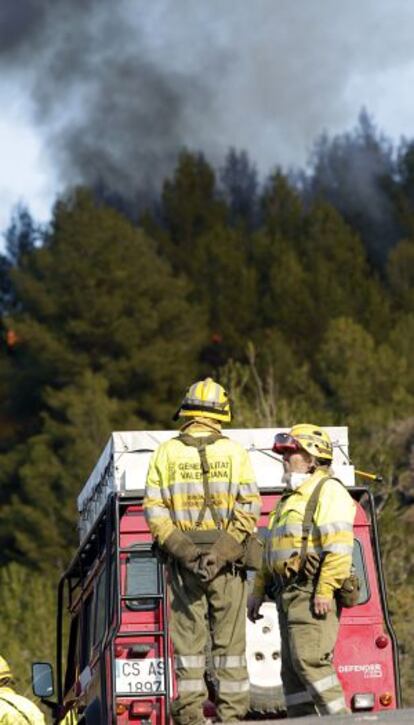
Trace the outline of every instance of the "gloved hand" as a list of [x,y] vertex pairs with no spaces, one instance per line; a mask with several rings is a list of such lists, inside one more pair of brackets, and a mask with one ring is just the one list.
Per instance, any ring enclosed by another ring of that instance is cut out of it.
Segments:
[[304,572],[307,577],[312,578],[317,574],[320,566],[320,557],[315,553],[307,553],[305,559],[303,569],[300,569],[301,559],[300,555],[295,551],[285,563],[284,568],[285,568],[284,575],[288,580],[293,579],[299,572],[299,570]]
[[298,552],[294,552],[284,564],[284,575],[287,580],[292,579],[297,576],[300,566],[300,557]]
[[227,563],[233,563],[243,555],[243,547],[236,540],[236,539],[225,531],[222,531],[210,551],[202,556],[200,567],[199,575],[202,581],[207,582],[212,580]]
[[198,575],[202,582],[206,583],[213,580],[225,563],[219,558],[215,552],[210,552],[202,555],[199,568]]
[[195,574],[199,574],[200,568],[200,564],[201,552],[185,534],[177,529],[174,529],[164,542],[163,547],[172,557],[176,559],[187,569]]
[[259,610],[263,602],[263,597],[258,595],[250,594],[247,601],[247,616],[250,621],[254,623],[259,619],[263,618],[263,615],[259,614]]
[[306,576],[310,578],[314,577],[318,573],[320,566],[321,561],[319,556],[315,553],[309,552],[311,553],[307,553],[304,564],[303,570]]
[[213,545],[210,553],[216,554],[219,559],[226,563],[232,563],[239,559],[244,553],[243,547],[233,536],[222,530],[219,536]]

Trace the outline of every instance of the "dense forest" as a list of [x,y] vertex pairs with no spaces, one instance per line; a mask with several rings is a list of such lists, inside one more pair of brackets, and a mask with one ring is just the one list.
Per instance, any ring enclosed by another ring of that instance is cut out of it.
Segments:
[[383,474],[384,482],[373,489],[378,507],[391,614],[400,639],[404,703],[414,705],[414,649],[410,627],[414,596],[414,546],[411,539],[414,517],[414,142],[403,140],[395,149],[363,112],[355,129],[338,137],[323,136],[316,142],[309,165],[302,172],[277,169],[263,182],[246,152],[231,149],[221,166],[214,167],[201,153],[183,150],[157,198],[144,204],[138,192],[135,206],[102,187],[72,189],[56,201],[49,225],[40,228],[25,207],[17,210],[7,233],[5,253],[0,258],[1,321],[0,376],[0,583],[1,598],[0,650],[14,666],[21,691],[29,692],[29,663],[35,659],[54,659],[55,583],[77,546],[76,498],[111,430],[172,427],[171,418],[188,384],[209,373],[229,387],[234,406],[234,426],[286,426],[300,421],[349,426],[352,457],[359,467]]

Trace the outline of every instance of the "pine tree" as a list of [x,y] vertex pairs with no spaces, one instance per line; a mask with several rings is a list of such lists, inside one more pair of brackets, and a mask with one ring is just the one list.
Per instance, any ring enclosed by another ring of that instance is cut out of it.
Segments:
[[406,240],[402,240],[392,251],[389,256],[387,270],[388,277],[394,301],[397,303],[398,307],[404,311],[414,312],[414,241],[410,239]]
[[163,250],[172,263],[174,268],[185,272],[191,277],[194,270],[193,257],[198,237],[217,225],[225,221],[228,215],[228,211],[224,202],[219,199],[214,171],[202,155],[184,151],[180,156],[173,178],[167,180],[164,184],[162,196],[162,216],[167,233],[160,236],[163,243]]
[[180,394],[194,374],[199,350],[204,339],[203,316],[196,306],[187,302],[189,287],[182,278],[174,278],[167,263],[159,258],[152,241],[113,210],[97,206],[87,191],[79,190],[75,195],[57,205],[50,231],[42,247],[33,251],[23,269],[15,269],[14,279],[20,302],[18,312],[13,316],[16,329],[22,341],[16,361],[21,384],[27,388],[25,392],[28,412],[38,412],[43,404],[41,392],[46,384],[60,386],[70,383],[85,367],[104,374],[114,395],[135,402],[136,412],[150,423],[167,418],[171,397]]
[[231,225],[241,225],[250,230],[258,224],[258,177],[256,169],[245,151],[241,151],[231,148],[219,173],[220,183],[220,193],[223,197],[229,210],[230,216]]
[[40,431],[29,438],[26,443],[1,457],[0,476],[1,485],[7,486],[7,478],[14,465],[17,490],[0,509],[0,525],[1,559],[3,564],[12,558],[26,565],[30,564],[39,569],[60,571],[67,565],[77,541],[76,525],[77,521],[76,499],[104,446],[112,430],[141,428],[145,426],[133,413],[134,401],[121,402],[108,394],[109,383],[101,376],[85,369],[74,383],[58,391],[54,388],[47,389],[44,394],[47,409],[42,413],[42,425]]
[[329,324],[318,354],[320,381],[326,392],[328,404],[335,413],[337,421],[346,420],[349,425],[354,425],[356,430],[368,432],[374,428],[385,428],[393,421],[409,415],[413,405],[414,399],[408,384],[409,374],[407,361],[387,344],[377,344],[372,336],[359,324],[348,318],[338,318]]
[[[31,682],[31,666],[34,661],[55,662],[56,644],[56,622],[57,580],[50,578],[14,563],[6,567],[0,567],[0,596],[2,604],[2,611],[0,619],[0,652],[9,664],[13,673],[17,692],[29,699],[33,698]],[[41,703],[36,703],[43,709]],[[44,709],[47,723],[48,718]]]
[[358,122],[353,131],[330,138],[327,134],[323,134],[317,142],[311,157],[307,194],[312,198],[322,198],[333,205],[364,241],[371,260],[382,267],[386,261],[388,252],[400,237],[401,229],[394,204],[392,191],[395,168],[392,144],[383,134],[379,133],[373,121],[364,108],[359,115]]

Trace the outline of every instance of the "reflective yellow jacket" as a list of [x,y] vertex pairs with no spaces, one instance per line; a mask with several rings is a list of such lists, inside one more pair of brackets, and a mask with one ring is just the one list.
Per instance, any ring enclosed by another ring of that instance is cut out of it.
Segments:
[[[202,474],[198,450],[181,442],[175,437],[158,447],[152,456],[147,475],[144,503],[145,514],[152,535],[162,545],[175,528],[184,532],[194,530],[201,509],[204,503],[204,494]],[[225,529],[239,542],[254,530],[260,511],[260,498],[256,484],[255,477],[247,451],[238,443],[225,438],[220,439],[206,447],[206,453],[209,466],[209,486],[215,510]],[[211,427],[187,426],[185,431],[195,436],[212,434]],[[208,507],[199,530],[215,529],[215,523]]]
[[74,710],[72,710],[67,713],[63,719],[59,721],[60,725],[75,725],[78,723],[78,719],[76,714]]
[[29,725],[45,725],[45,720],[43,715],[37,706],[28,699],[19,695],[11,687],[0,687],[0,724],[3,725]]
[[[324,483],[320,492],[318,504],[313,519],[313,523],[308,542],[308,551],[318,553],[322,558],[322,564],[315,594],[326,597],[332,597],[335,589],[339,588],[344,580],[349,574],[352,561],[353,541],[353,524],[356,508],[354,501],[343,485],[335,479],[329,479]],[[318,468],[297,490],[284,493],[280,503],[270,515],[265,544],[263,569],[256,574],[253,592],[259,596],[263,595],[266,585],[271,579],[273,573],[284,574],[286,561],[295,553],[300,554],[305,509],[313,490],[319,481],[328,474],[324,468]]]

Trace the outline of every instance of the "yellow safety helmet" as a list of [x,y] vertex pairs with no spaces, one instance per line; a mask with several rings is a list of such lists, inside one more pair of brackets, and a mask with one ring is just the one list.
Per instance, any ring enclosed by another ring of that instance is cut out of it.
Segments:
[[189,387],[181,404],[173,419],[176,420],[180,417],[202,417],[209,418],[225,422],[230,422],[231,418],[230,402],[227,393],[223,387],[211,378],[206,379],[195,383]]
[[333,455],[333,449],[332,442],[327,432],[317,425],[304,423],[294,425],[290,431],[290,435],[298,442],[300,446],[317,459],[332,461]]
[[0,655],[0,682],[4,680],[11,680],[13,677],[13,675],[9,666],[9,665],[5,659]]

